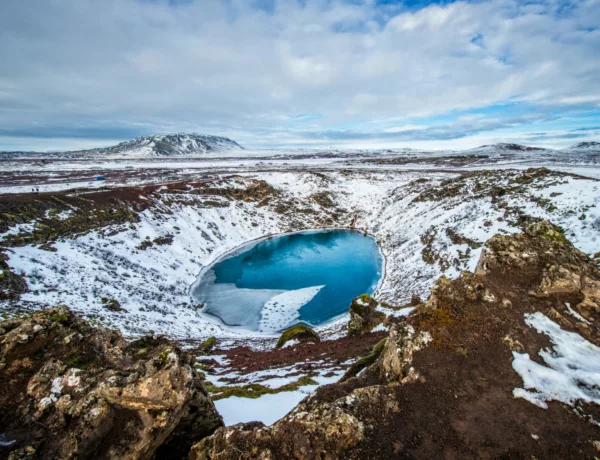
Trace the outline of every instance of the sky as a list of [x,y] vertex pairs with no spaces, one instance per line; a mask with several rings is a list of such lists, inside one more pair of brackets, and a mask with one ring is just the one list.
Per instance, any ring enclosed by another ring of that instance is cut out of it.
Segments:
[[512,142],[559,149],[586,140],[600,140],[600,0],[490,0],[486,1],[302,0],[0,0],[0,150],[68,150],[107,146],[142,135],[183,132],[228,136],[248,148],[347,147],[369,148],[394,147],[461,149],[499,142]]

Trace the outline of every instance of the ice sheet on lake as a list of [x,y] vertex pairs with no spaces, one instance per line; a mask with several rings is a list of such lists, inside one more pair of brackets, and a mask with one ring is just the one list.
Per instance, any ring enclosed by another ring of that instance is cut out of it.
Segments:
[[324,286],[315,286],[293,290],[255,289],[239,288],[232,283],[215,283],[216,276],[212,270],[204,276],[202,283],[195,288],[195,296],[205,305],[204,312],[219,317],[226,325],[243,327],[252,330],[258,330],[262,332],[278,332],[300,317],[299,309],[314,298]]
[[259,329],[262,332],[275,332],[283,329],[300,316],[300,308],[310,302],[320,291],[325,286],[315,286],[294,290],[286,291],[271,298],[262,308]]

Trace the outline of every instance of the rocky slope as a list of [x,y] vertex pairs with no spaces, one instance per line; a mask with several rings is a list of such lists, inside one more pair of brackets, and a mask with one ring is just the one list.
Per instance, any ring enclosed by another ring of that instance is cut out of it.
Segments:
[[17,319],[0,322],[0,457],[13,459],[36,458],[42,459],[53,458],[185,458],[191,445],[221,426],[222,421],[193,366],[195,358],[164,338],[150,335],[128,344],[117,331],[91,327],[89,323],[75,316],[65,306]]
[[375,458],[596,458],[600,450],[600,379],[600,337],[598,326],[600,319],[600,270],[591,259],[573,247],[559,228],[544,221],[527,225],[525,233],[512,236],[495,236],[486,244],[475,273],[465,272],[453,280],[443,277],[436,283],[427,302],[418,306],[414,313],[393,326],[384,344],[374,348],[374,363],[356,376],[339,383],[322,386],[288,415],[270,427],[257,423],[248,423],[219,429],[192,448],[190,459],[291,458],[304,459]]

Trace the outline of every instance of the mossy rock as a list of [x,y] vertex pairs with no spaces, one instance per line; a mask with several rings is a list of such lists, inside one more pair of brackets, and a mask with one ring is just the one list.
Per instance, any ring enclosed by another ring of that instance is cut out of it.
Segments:
[[340,383],[351,378],[356,376],[361,371],[367,367],[375,363],[377,359],[381,354],[388,339],[386,337],[377,343],[373,348],[370,354],[361,358],[351,365],[344,375],[340,380]]
[[110,311],[117,312],[122,312],[127,311],[121,307],[119,302],[114,299],[104,298],[104,296],[101,300],[104,308],[105,308]]
[[319,336],[309,327],[303,324],[298,324],[294,326],[283,332],[277,343],[276,347],[279,348],[283,347],[287,342],[293,340],[297,340],[301,342],[319,342],[320,340]]
[[173,243],[173,236],[171,235],[167,235],[155,238],[152,242],[155,245],[169,245]]
[[368,294],[362,294],[354,299],[349,308],[350,318],[348,322],[348,336],[357,336],[370,333],[373,328],[380,324],[386,319],[386,315],[384,313],[377,310],[379,303]]
[[154,245],[152,241],[147,240],[143,240],[137,247],[136,245],[136,249],[141,250],[145,250]]
[[200,345],[200,350],[204,353],[210,353],[216,344],[217,339],[213,336],[211,336],[205,341]]
[[555,241],[561,244],[572,245],[565,236],[564,233],[564,229],[551,223],[547,221],[539,221],[526,226],[525,233],[530,236],[535,237],[539,236],[546,239]]

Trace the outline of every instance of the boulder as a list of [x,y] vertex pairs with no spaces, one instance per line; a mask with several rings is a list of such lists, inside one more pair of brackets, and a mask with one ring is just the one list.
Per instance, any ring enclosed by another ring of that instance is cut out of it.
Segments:
[[350,318],[348,324],[348,336],[358,336],[370,333],[373,328],[384,322],[386,316],[383,312],[377,311],[378,302],[370,296],[366,294],[362,294],[354,299],[349,308]]
[[293,341],[301,342],[306,343],[310,343],[319,342],[320,340],[319,336],[309,327],[303,324],[297,324],[283,332],[278,341],[276,347],[279,348],[283,347],[287,343]]
[[0,448],[0,457],[23,458],[122,458],[146,459],[154,457],[184,458],[192,445],[222,426],[222,421],[193,366],[195,358],[164,338],[148,336],[128,344],[117,331],[92,327],[65,307],[59,307],[22,318],[0,322],[0,429],[5,441]]

